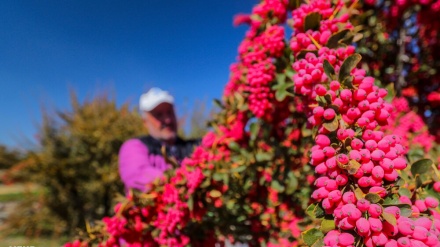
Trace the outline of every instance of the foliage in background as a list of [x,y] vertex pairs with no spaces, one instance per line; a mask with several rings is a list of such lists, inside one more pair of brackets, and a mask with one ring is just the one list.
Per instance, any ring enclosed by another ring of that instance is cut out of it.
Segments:
[[2,145],[0,145],[0,169],[8,169],[12,167],[15,164],[22,158],[22,154],[17,150],[11,149],[6,146]]
[[37,184],[41,189],[41,195],[30,197],[20,205],[21,210],[17,210],[9,219],[10,229],[14,229],[20,232],[27,232],[31,229],[35,232],[42,231],[46,233],[54,232],[63,233],[73,233],[77,228],[85,229],[85,221],[110,214],[112,208],[115,203],[115,197],[117,193],[123,194],[123,190],[118,171],[117,154],[122,143],[127,139],[145,133],[140,116],[136,111],[130,109],[127,103],[118,108],[114,99],[106,95],[97,96],[82,103],[77,100],[76,93],[71,93],[71,111],[64,110],[52,115],[43,110],[43,121],[39,131],[39,147],[35,150],[30,150],[25,160],[18,165],[19,169],[12,169],[13,173],[24,180]]

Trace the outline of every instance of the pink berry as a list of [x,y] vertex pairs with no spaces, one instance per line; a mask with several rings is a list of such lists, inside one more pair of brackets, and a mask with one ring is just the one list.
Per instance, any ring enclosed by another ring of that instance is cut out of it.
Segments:
[[382,207],[379,205],[375,204],[371,204],[369,208],[368,213],[369,213],[371,217],[378,218],[379,218],[379,217],[382,213]]
[[315,180],[314,185],[319,188],[322,187],[324,187],[326,185],[326,181],[330,179],[329,178],[325,176],[321,177],[320,177]]
[[375,161],[379,161],[383,159],[384,157],[385,159],[385,153],[381,150],[375,149],[377,150],[374,150],[371,154],[371,159]]
[[363,146],[364,145],[362,141],[360,139],[354,138],[351,142],[351,147],[355,150],[360,150]]
[[382,179],[384,175],[384,171],[382,167],[380,166],[375,166],[372,171],[372,176],[376,179]]
[[318,144],[321,148],[328,147],[331,143],[331,142],[328,136],[324,135],[320,135],[322,134],[318,135],[317,135],[315,139],[316,144]]
[[324,152],[326,157],[330,157],[329,158],[334,156],[336,152],[336,151],[333,147],[327,146],[329,147],[325,147],[323,148],[323,152]]
[[399,247],[410,247],[411,245],[410,239],[407,237],[402,237],[398,239],[397,242],[397,243]]
[[337,91],[340,87],[340,83],[337,81],[331,81],[330,84],[330,89],[334,91]]
[[328,194],[328,196],[329,200],[335,203],[339,202],[342,198],[342,194],[340,190],[334,190],[332,191]]
[[314,116],[320,117],[323,116],[324,112],[324,108],[320,106],[318,106],[314,108],[313,111]]
[[376,150],[377,146],[377,144],[375,140],[369,140],[365,142],[365,146],[370,152]]
[[378,218],[376,218],[370,217],[368,220],[370,224],[370,227],[373,232],[381,232],[383,228],[383,226],[382,221]]
[[334,119],[335,115],[336,115],[335,111],[331,108],[329,108],[325,110],[323,116],[326,120],[330,120]]
[[405,159],[400,157],[393,159],[394,167],[394,168],[398,170],[402,170],[406,168],[407,164]]
[[349,230],[354,229],[355,225],[355,222],[348,219],[348,218],[344,218],[339,222],[338,227],[344,230]]
[[341,233],[339,236],[339,244],[343,246],[349,246],[353,244],[355,240],[354,236],[348,233]]
[[359,218],[356,222],[356,226],[357,232],[359,235],[364,236],[370,235],[370,224],[368,220],[364,218]]
[[338,158],[336,158],[339,163],[343,165],[347,164],[349,160],[348,156],[345,154],[340,154],[336,156]]
[[420,218],[419,218],[414,221],[414,225],[416,226],[420,226],[426,228],[424,229],[430,230],[432,226],[432,222],[433,223],[429,218],[422,217]]
[[436,198],[430,197],[426,197],[425,200],[425,204],[427,208],[437,208],[439,204],[439,202]]
[[336,178],[336,180],[339,186],[343,186],[347,184],[348,180],[348,177],[344,174],[339,174]]
[[357,200],[354,193],[350,191],[343,193],[343,195],[342,199],[344,203],[349,204],[354,204],[358,201]]
[[427,239],[428,235],[428,230],[426,228],[419,226],[415,226],[414,231],[412,235],[413,238],[417,240],[421,240],[422,241]]
[[371,179],[372,181],[371,177],[364,176],[362,177],[358,180],[358,185],[361,187],[366,188],[364,187],[369,187],[371,184]]
[[427,211],[428,208],[427,207],[424,201],[425,200],[419,199],[415,201],[414,205],[418,208],[420,212],[424,212]]
[[362,212],[364,212],[368,211],[369,208],[371,204],[369,201],[363,198],[359,200],[358,199],[356,206],[357,204],[357,208]]
[[385,247],[398,247],[397,241],[393,239],[390,239],[385,245]]
[[388,237],[382,232],[377,232],[373,233],[371,238],[372,238],[374,244],[378,245],[376,246],[381,246],[385,245],[388,241]]
[[414,231],[415,227],[413,222],[411,221],[413,220],[401,220],[403,221],[398,221],[398,223],[397,225],[400,233],[404,235],[412,235],[412,234]]
[[435,182],[433,185],[433,189],[437,192],[440,192],[440,182]]
[[340,93],[340,98],[344,101],[350,101],[352,97],[352,93],[351,90],[347,89],[343,89]]

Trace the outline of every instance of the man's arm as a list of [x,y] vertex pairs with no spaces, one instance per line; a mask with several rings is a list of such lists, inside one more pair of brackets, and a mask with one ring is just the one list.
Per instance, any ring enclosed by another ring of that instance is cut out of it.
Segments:
[[146,189],[145,185],[151,182],[155,179],[162,175],[165,167],[155,167],[151,164],[153,157],[149,156],[148,149],[140,140],[136,139],[130,139],[123,144],[120,149],[119,154],[119,170],[120,176],[127,190],[132,188],[137,189],[143,191]]

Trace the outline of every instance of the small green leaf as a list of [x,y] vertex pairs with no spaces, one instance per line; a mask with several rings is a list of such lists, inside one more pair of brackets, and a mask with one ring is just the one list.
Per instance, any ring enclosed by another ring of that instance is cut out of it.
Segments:
[[277,180],[273,180],[271,184],[271,187],[276,191],[280,193],[284,192],[285,188],[284,186],[280,184]]
[[306,231],[301,234],[302,238],[307,245],[310,246],[311,246],[320,239],[324,237],[324,235],[320,230],[313,228]]
[[338,32],[332,35],[328,40],[326,46],[329,48],[333,49],[338,47],[338,45],[339,41],[343,39],[349,31],[348,29],[344,29],[344,30]]
[[327,122],[323,123],[324,128],[331,132],[332,132],[338,129],[339,125],[339,123],[337,119],[338,118],[334,118],[331,122]]
[[256,160],[259,162],[269,161],[272,160],[273,156],[273,154],[271,153],[264,152],[260,152],[256,154]]
[[401,208],[400,213],[400,215],[406,217],[410,217],[412,214],[412,209],[410,208]]
[[224,107],[222,103],[219,99],[214,99],[214,101],[213,101],[215,106],[219,107],[221,109],[225,108]]
[[320,25],[320,22],[322,18],[321,14],[320,14],[316,12],[312,12],[314,13],[310,13],[305,17],[304,26],[304,30],[306,31],[310,29],[314,30],[318,30]]
[[194,200],[192,196],[189,196],[188,203],[187,201],[188,208],[191,212],[192,211],[194,207]]
[[355,88],[352,82],[353,82],[353,76],[349,76],[345,78],[342,82],[342,87],[345,88],[351,89],[355,89]]
[[314,213],[313,211],[315,218],[321,218],[325,216],[325,212],[323,208],[322,209],[321,204],[317,204],[317,205],[314,209]]
[[366,193],[365,199],[371,202],[372,203],[376,203],[380,201],[381,199],[381,198],[378,194],[372,193],[368,193],[367,195]]
[[384,199],[383,205],[393,205],[400,204],[399,196],[396,194],[392,194],[388,196]]
[[358,170],[361,166],[361,164],[355,160],[350,160],[349,163],[348,169],[347,169],[349,174],[351,175],[356,174]]
[[239,151],[240,149],[240,147],[238,143],[231,141],[233,142],[229,142],[228,147],[231,149],[229,150],[235,151]]
[[326,233],[330,231],[335,229],[335,223],[334,219],[323,219],[323,221],[321,223],[321,228],[320,228],[323,233]]
[[247,169],[247,166],[243,165],[239,165],[238,167],[231,169],[232,172],[236,172],[239,173]]
[[284,100],[288,95],[288,92],[286,90],[280,89],[281,90],[277,90],[275,93],[275,96],[276,100],[280,102]]
[[344,60],[343,64],[341,66],[339,73],[339,81],[344,81],[346,77],[348,77],[351,73],[351,72],[357,65],[357,64],[361,61],[362,57],[360,54],[353,54]]
[[405,188],[400,188],[398,192],[400,194],[398,195],[404,196],[408,196],[406,197],[411,198],[412,194],[411,196],[411,191],[409,189]]
[[383,212],[382,215],[383,218],[389,223],[394,226],[398,225],[397,224],[397,221],[395,216],[393,214],[385,212]]
[[325,215],[325,213],[321,206],[317,203],[314,203],[307,207],[306,212],[309,216],[315,219],[324,217]]
[[417,174],[423,174],[429,171],[433,163],[432,160],[428,159],[422,159],[417,161],[411,165],[411,172],[413,175],[414,176]]
[[211,190],[209,193],[210,196],[214,198],[220,197],[222,195],[220,191],[216,190]]
[[328,60],[324,60],[323,66],[324,70],[325,73],[330,80],[331,80],[335,79],[335,75],[336,75],[334,67],[330,64]]
[[295,176],[293,172],[289,172],[288,175],[287,183],[286,194],[288,194],[289,195],[294,193],[298,187],[298,180]]
[[250,138],[252,141],[256,139],[257,136],[260,129],[260,125],[258,123],[254,122],[250,124]]

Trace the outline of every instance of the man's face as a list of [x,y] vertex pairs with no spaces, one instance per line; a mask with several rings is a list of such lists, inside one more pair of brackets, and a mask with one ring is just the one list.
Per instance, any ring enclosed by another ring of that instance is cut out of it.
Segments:
[[151,136],[159,140],[167,142],[172,141],[176,138],[177,134],[177,122],[175,114],[173,105],[166,103],[161,103],[156,107],[152,110],[148,112],[145,112],[144,123],[149,132]]

